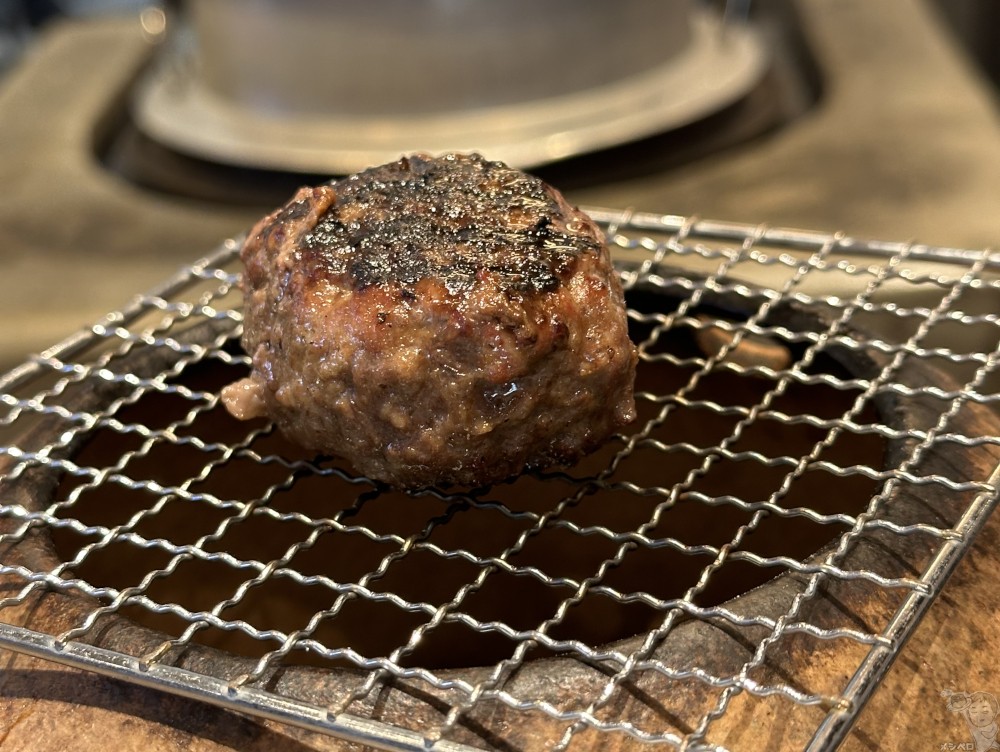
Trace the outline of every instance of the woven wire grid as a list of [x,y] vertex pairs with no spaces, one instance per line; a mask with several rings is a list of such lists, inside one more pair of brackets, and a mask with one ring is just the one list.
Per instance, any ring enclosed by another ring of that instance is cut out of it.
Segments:
[[[793,747],[835,748],[996,502],[997,431],[982,433],[996,401],[998,255],[622,211],[591,209],[607,231],[627,290],[630,322],[640,353],[636,424],[580,464],[473,491],[431,489],[408,496],[386,491],[332,458],[303,455],[264,422],[237,425],[221,409],[217,388],[246,371],[250,361],[235,344],[241,323],[237,242],[232,240],[161,287],[0,378],[0,552],[0,646],[386,749],[491,749],[503,733],[483,726],[491,716],[529,730],[532,748],[588,748],[608,737],[685,749],[729,749],[732,726],[760,707],[798,718]],[[19,623],[19,608],[49,593],[85,598],[85,615],[66,625]],[[326,695],[277,681],[278,669],[303,665],[343,675]],[[158,631],[139,647],[101,645],[97,634],[122,616]],[[400,699],[398,713],[372,711],[375,699],[400,685],[435,698],[433,712]],[[896,517],[885,512],[906,495],[949,499],[932,517]],[[11,555],[41,533],[50,536],[59,558],[43,568]],[[59,480],[52,494],[25,499],[11,491],[39,471]],[[879,400],[921,404],[920,421],[891,423]],[[941,451],[975,455],[965,475],[950,474],[931,461]],[[239,657],[224,670],[182,659],[201,648]],[[822,606],[829,595],[861,604],[853,619],[834,619]],[[887,563],[860,555],[872,537],[903,552]],[[702,627],[733,635],[742,648],[715,647]],[[814,312],[795,327],[779,314],[788,308]],[[80,389],[102,393],[98,406],[74,401]],[[890,604],[881,610],[864,607],[867,598]],[[876,365],[850,369],[858,357]]]

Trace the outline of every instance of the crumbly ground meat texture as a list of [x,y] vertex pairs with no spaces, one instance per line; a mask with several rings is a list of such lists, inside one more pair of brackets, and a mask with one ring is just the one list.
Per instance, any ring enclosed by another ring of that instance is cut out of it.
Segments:
[[457,484],[472,487],[500,481],[529,468],[572,463],[635,418],[633,383],[637,355],[628,335],[622,290],[601,233],[585,214],[569,206],[557,191],[536,178],[475,155],[448,155],[437,158],[414,156],[314,188],[302,188],[288,204],[261,220],[251,231],[241,251],[245,300],[243,346],[252,358],[251,374],[222,391],[223,404],[239,419],[268,415],[289,438],[309,449],[346,458],[360,473],[399,488]]

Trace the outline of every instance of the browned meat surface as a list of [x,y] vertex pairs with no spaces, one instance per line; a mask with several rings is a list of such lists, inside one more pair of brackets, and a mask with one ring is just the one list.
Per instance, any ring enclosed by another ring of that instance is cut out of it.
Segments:
[[478,485],[502,480],[527,468],[569,463],[596,447],[634,417],[633,382],[637,353],[628,338],[622,290],[599,229],[544,182],[478,156],[449,155],[439,158],[409,157],[320,187],[301,189],[288,204],[258,222],[243,246],[245,308],[244,347],[252,357],[252,374],[223,390],[223,401],[236,418],[270,415],[286,435],[307,448],[347,458],[358,471],[394,486],[409,488],[445,484]]

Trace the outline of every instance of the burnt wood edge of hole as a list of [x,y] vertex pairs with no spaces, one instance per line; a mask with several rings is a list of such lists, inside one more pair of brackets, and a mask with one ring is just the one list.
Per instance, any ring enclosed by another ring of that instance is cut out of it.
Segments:
[[[738,626],[720,617],[682,620],[658,642],[650,658],[678,672],[696,668],[718,676],[734,676],[769,630],[762,626]],[[704,708],[720,691],[701,680],[675,680],[658,671],[647,671],[622,683],[609,706],[637,724],[658,719],[682,733],[689,731],[685,708]],[[580,697],[593,697],[609,679],[608,666],[588,665],[579,657],[551,657],[525,662],[505,682],[513,695],[573,707]],[[829,578],[818,597],[806,603],[798,618],[821,628],[845,626],[877,631],[899,606],[876,582]],[[454,695],[415,679],[389,677],[351,707],[351,712],[410,728],[435,728],[454,701]],[[543,735],[558,734],[565,724],[538,713],[522,714],[497,701],[479,702],[464,714],[453,739],[515,749]],[[925,537],[873,530],[859,536],[838,564],[846,570],[873,570],[888,576],[913,576],[931,556]],[[367,673],[358,669],[275,666],[258,681],[275,693],[321,706],[330,705],[362,685]],[[99,603],[87,595],[37,589],[22,605],[5,609],[2,617],[10,623],[55,635],[78,626]],[[896,491],[875,516],[902,524],[939,524],[955,519],[966,505],[961,496],[927,486]],[[806,586],[807,575],[790,570],[720,606],[738,615],[778,619]],[[116,614],[101,621],[83,639],[93,645],[141,657],[171,638]],[[0,483],[2,502],[38,512],[51,503],[62,473],[56,467],[38,465]],[[163,663],[227,679],[249,672],[257,661],[193,643],[163,655]],[[927,416],[941,412],[930,395],[903,395],[889,391],[874,398],[880,419],[893,429],[904,430],[927,426]],[[46,529],[36,524],[27,534],[0,544],[0,561],[37,571],[49,571],[59,563]],[[808,637],[793,636],[789,644],[769,653],[765,668],[771,679],[799,689],[809,661]],[[89,378],[70,386],[59,401],[70,411],[97,411],[132,388],[124,383]],[[955,444],[949,452],[932,446],[916,472],[978,478],[976,462]],[[812,332],[829,324],[829,312],[794,303],[776,304],[764,323]],[[113,363],[116,369],[149,378],[176,362],[173,351],[139,346]],[[826,353],[856,377],[871,379],[884,369],[890,359],[882,352],[832,347]],[[1000,435],[996,417],[983,406],[970,404],[949,429],[967,435]],[[930,384],[946,390],[956,388],[951,376],[930,365],[909,357],[896,377],[907,384]],[[16,446],[34,451],[51,443],[66,429],[62,418],[50,415],[23,435]],[[232,321],[209,321],[178,332],[174,338],[182,343],[205,344],[232,330]],[[915,439],[889,440],[884,467],[896,467],[913,452]],[[487,680],[492,667],[436,671],[443,680],[457,678],[474,684]],[[734,296],[712,294],[705,297],[706,309],[747,316]],[[605,646],[626,655],[638,649],[646,635],[636,635]],[[15,575],[0,576],[0,598],[18,592],[24,585]],[[88,437],[81,432],[60,453],[70,459]],[[0,533],[11,534],[21,525],[15,517],[0,518]],[[836,547],[836,540],[807,560],[806,565],[820,562]]]

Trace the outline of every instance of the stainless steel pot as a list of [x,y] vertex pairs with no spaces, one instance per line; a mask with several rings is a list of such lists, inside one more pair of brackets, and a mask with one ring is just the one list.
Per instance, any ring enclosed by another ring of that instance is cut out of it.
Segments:
[[615,3],[587,0],[464,2],[457,0],[296,0],[280,3],[275,0],[188,0],[185,24],[176,24],[161,59],[137,90],[133,110],[138,127],[156,140],[182,152],[221,162],[288,170],[345,173],[394,159],[404,152],[477,151],[519,167],[528,167],[664,131],[711,113],[745,93],[763,74],[766,56],[757,37],[746,27],[726,27],[718,16],[690,0],[624,0]]

